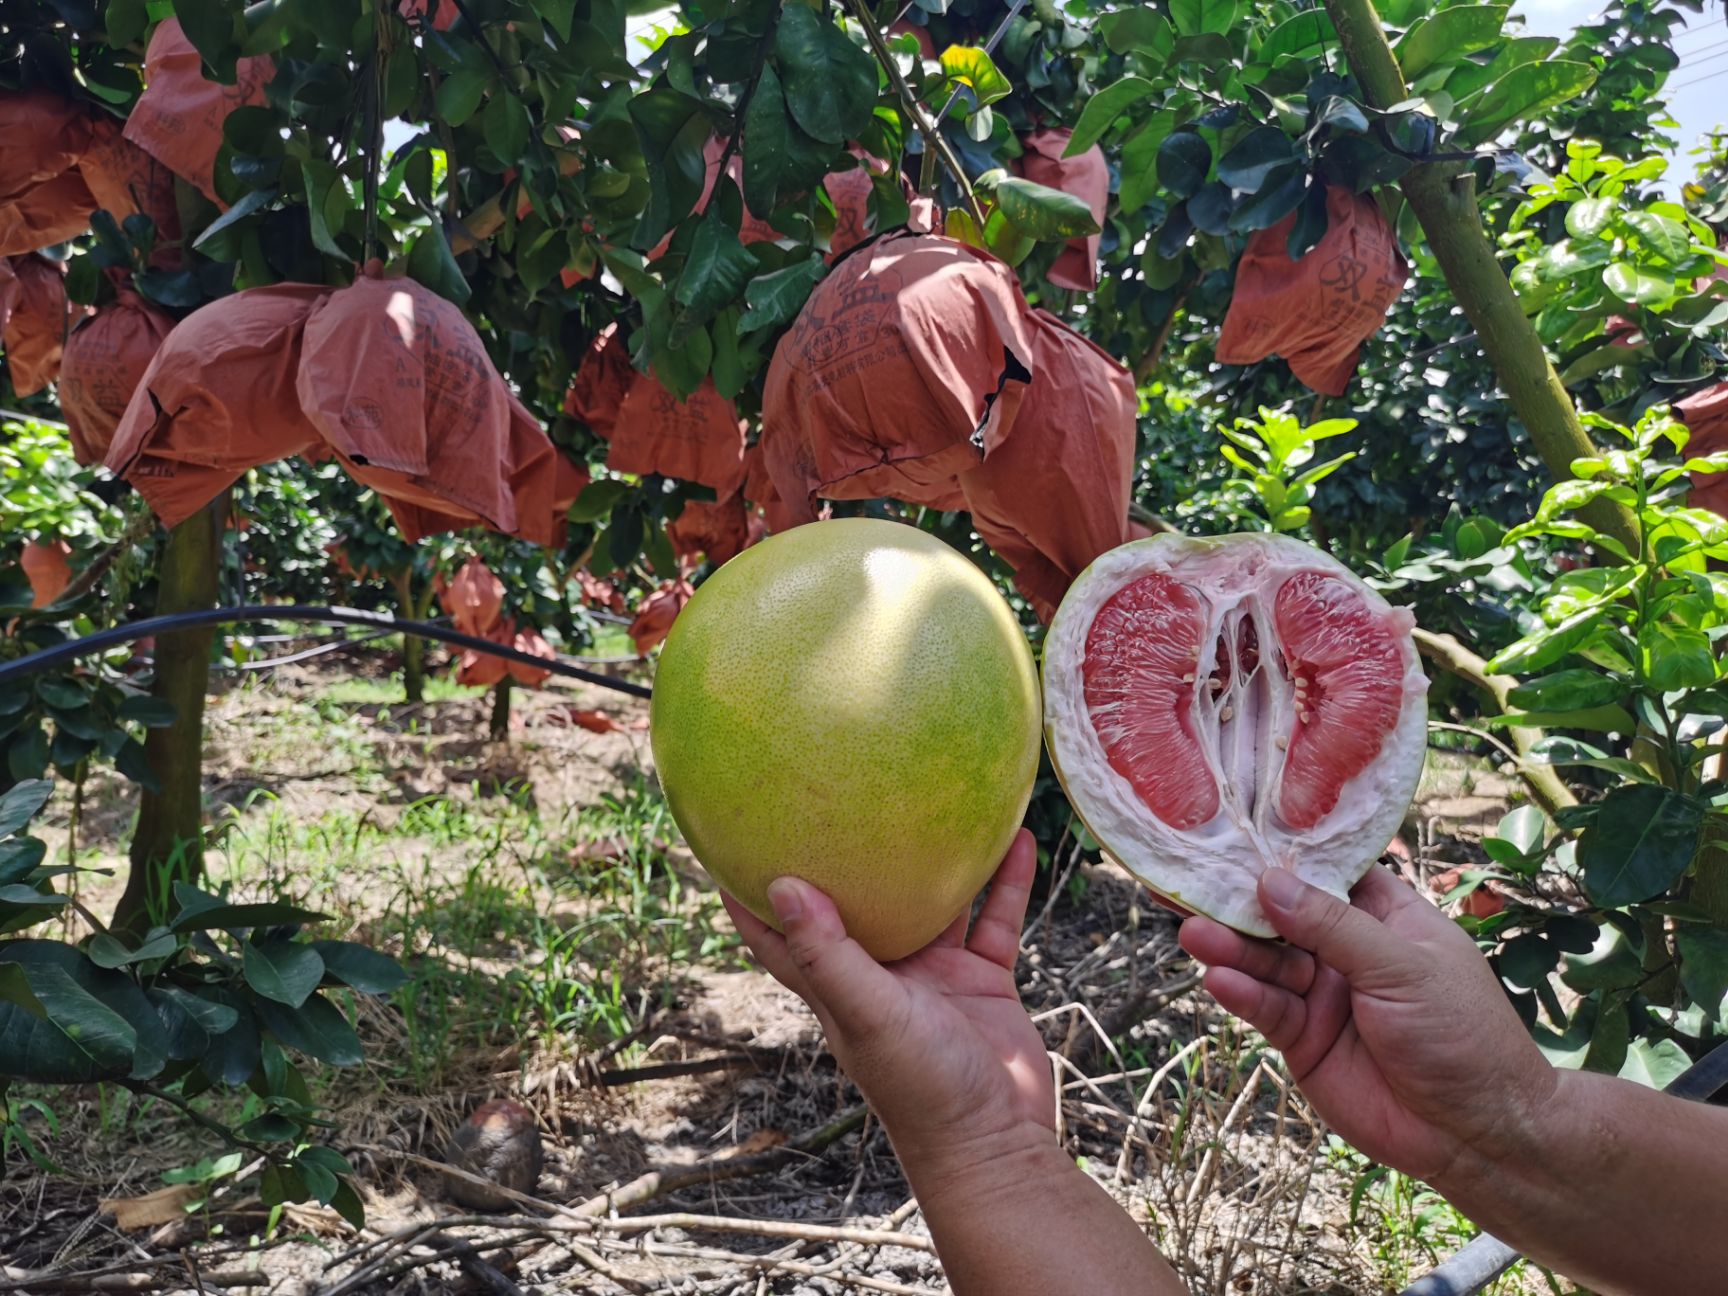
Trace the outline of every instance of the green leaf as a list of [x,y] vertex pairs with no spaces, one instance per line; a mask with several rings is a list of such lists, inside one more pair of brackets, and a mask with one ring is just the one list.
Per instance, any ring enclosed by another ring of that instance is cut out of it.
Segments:
[[862,132],[872,116],[878,88],[878,71],[874,59],[857,46],[833,23],[817,16],[816,11],[801,4],[788,4],[782,9],[775,39],[776,60],[786,102],[793,119],[813,139],[839,146]]
[[1712,1021],[1720,1023],[1725,1020],[1724,1001],[1728,996],[1728,930],[1683,924],[1675,934],[1680,957],[1680,979],[1687,993]]
[[172,986],[163,986],[158,992],[170,998],[202,1028],[213,1036],[218,1036],[234,1028],[239,1020],[239,1013],[236,1007],[227,1003],[214,1001]]
[[1040,241],[1053,241],[1097,233],[1099,228],[1087,203],[1079,197],[1018,177],[1006,176],[996,184],[995,197],[1006,219],[1025,234]]
[[1610,196],[1584,198],[1574,203],[1566,213],[1565,226],[1569,234],[1577,238],[1593,238],[1601,234],[1613,219],[1617,205],[1617,198]]
[[1438,11],[1415,23],[1393,48],[1407,81],[1413,80],[1432,67],[1444,63],[1460,61],[1465,55],[1492,46],[1499,39],[1509,5],[1461,5]]
[[1117,120],[1132,107],[1155,94],[1158,88],[1153,82],[1137,76],[1126,76],[1087,98],[1065,151],[1065,156],[1074,156],[1085,151],[1098,142]]
[[357,1036],[339,1009],[322,996],[313,996],[298,1008],[291,1008],[267,999],[257,1000],[256,1007],[260,1021],[281,1043],[315,1059],[334,1066],[355,1066],[363,1060],[363,1050]]
[[1144,53],[1160,64],[1169,58],[1175,41],[1175,34],[1169,20],[1150,6],[1136,6],[1103,15],[1097,23],[1111,52],[1122,54],[1133,52]]
[[1631,211],[1621,217],[1622,223],[1633,231],[1647,250],[1666,263],[1673,265],[1689,260],[1693,253],[1693,242],[1690,231],[1678,221],[1651,211]]
[[1160,182],[1173,198],[1183,200],[1192,196],[1207,181],[1212,159],[1211,147],[1197,131],[1184,129],[1172,132],[1159,145],[1156,157],[1156,170]]
[[1463,125],[1457,136],[1459,147],[1471,147],[1490,140],[1515,121],[1533,117],[1550,107],[1582,94],[1596,80],[1596,71],[1589,65],[1561,60],[1548,60],[1519,65],[1490,86],[1476,99],[1460,106]]
[[407,272],[412,279],[459,306],[465,306],[471,297],[471,287],[459,268],[442,227],[434,226],[417,234],[410,247],[406,262]]
[[1170,13],[1178,35],[1193,36],[1205,33],[1220,34],[1231,32],[1240,11],[1238,0],[1170,0]]
[[721,215],[719,203],[712,203],[698,223],[691,249],[675,287],[674,298],[686,308],[685,320],[696,325],[705,324],[721,308],[737,298],[759,268],[756,261]]
[[738,334],[743,335],[762,329],[776,328],[791,321],[803,307],[814,287],[825,274],[825,267],[819,259],[809,258],[752,279],[746,287],[744,297],[747,308],[738,325]]
[[1529,755],[1537,762],[1558,767],[1582,767],[1602,769],[1632,780],[1646,782],[1655,781],[1649,771],[1635,762],[1623,758],[1611,757],[1597,748],[1572,737],[1554,736],[1541,739],[1532,745]]
[[175,721],[177,713],[173,704],[164,699],[148,695],[127,697],[117,709],[116,716],[122,721],[142,724],[148,728],[170,728]]
[[[291,904],[270,902],[243,904],[220,902],[189,906],[182,900],[183,910],[170,922],[170,930],[177,932],[201,930],[240,930],[264,926],[297,925],[323,921],[324,915]],[[177,883],[176,898],[183,895]]]
[[[534,11],[548,24],[561,40],[569,41],[576,9],[576,0],[533,0]],[[328,1199],[320,1199],[326,1203]]]
[[21,940],[0,944],[0,962],[20,967],[31,995],[42,1004],[46,1017],[39,1017],[12,1001],[0,1003],[0,1075],[46,1083],[77,1083],[128,1076],[142,1080],[158,1074],[166,1061],[166,1038],[157,1015],[134,981],[124,974],[98,968],[78,950],[61,942]]
[[1019,266],[1036,246],[1037,240],[1022,230],[1008,219],[1003,208],[998,205],[992,209],[986,219],[983,235],[985,246],[1008,265]]
[[1544,668],[1558,661],[1580,646],[1596,631],[1606,614],[1600,605],[1581,609],[1552,626],[1545,626],[1523,637],[1499,652],[1486,666],[1489,673],[1523,673]]
[[324,964],[317,951],[307,945],[291,941],[281,940],[262,944],[246,941],[243,947],[243,968],[247,984],[260,995],[295,1008],[300,1007],[317,987],[324,974]]
[[130,45],[143,35],[149,24],[150,19],[145,0],[108,0],[104,15],[107,44],[117,50]]
[[1568,987],[1583,993],[1601,990],[1615,990],[1635,986],[1644,975],[1641,960],[1623,932],[1612,923],[1603,923],[1588,952],[1566,955],[1561,972],[1561,979]]
[[1625,694],[1626,686],[1611,676],[1588,669],[1569,669],[1541,676],[1518,685],[1508,692],[1508,704],[1526,710],[1574,710],[1600,706],[1619,701]]
[[16,784],[0,796],[0,838],[9,837],[27,825],[50,799],[53,789],[52,779],[27,779]]
[[980,106],[991,104],[1009,95],[1014,88],[998,68],[985,49],[973,46],[950,46],[942,51],[940,61],[945,75],[972,88]]
[[1258,193],[1271,173],[1295,160],[1295,151],[1288,137],[1275,126],[1260,126],[1249,131],[1218,161],[1217,178],[1234,189],[1248,193]]
[[487,104],[481,115],[482,132],[487,145],[500,162],[510,165],[519,159],[527,146],[532,128],[532,123],[527,108],[514,94],[505,92],[494,96]]
[[1273,29],[1256,55],[1256,62],[1273,65],[1280,57],[1307,58],[1337,44],[1336,32],[1330,18],[1323,9],[1313,8],[1296,14],[1286,19]]
[[582,490],[568,512],[569,520],[577,523],[592,524],[609,515],[618,501],[630,493],[632,489],[628,483],[617,479],[602,479],[593,482]]
[[310,946],[322,959],[326,973],[354,989],[367,994],[386,995],[406,984],[409,978],[407,973],[396,960],[358,943],[326,940],[312,942]]
[[1246,232],[1270,228],[1301,206],[1311,187],[1309,175],[1292,162],[1282,175],[1275,173],[1271,182],[1259,193],[1241,202],[1231,217],[1231,230]]
[[1663,622],[1647,622],[1640,629],[1638,639],[1642,672],[1651,686],[1665,692],[1707,687],[1716,681],[1716,663],[1709,638],[1700,631]]
[[818,183],[826,171],[832,150],[807,135],[791,118],[783,94],[781,84],[771,65],[763,69],[761,79],[746,111],[743,138],[743,188],[746,205],[753,212],[773,212],[780,204],[782,196],[805,191]]
[[1678,285],[1673,278],[1646,271],[1626,262],[1614,262],[1603,272],[1602,279],[1606,287],[1624,302],[1637,305],[1644,305],[1665,301],[1676,295]]
[[144,942],[134,949],[127,946],[108,932],[97,933],[91,940],[87,952],[92,962],[102,968],[118,968],[170,955],[178,949],[180,943],[173,934],[163,929],[156,929]]
[[[317,158],[308,158],[302,164],[307,190],[307,206],[312,243],[320,250],[331,256],[347,259],[348,255],[334,237],[326,213],[326,208],[333,195],[339,192],[345,200],[346,194],[335,167],[327,161]],[[334,224],[340,229],[340,217]]]
[[249,191],[224,213],[211,223],[198,235],[193,244],[194,248],[201,248],[218,233],[246,219],[267,207],[277,199],[278,193],[274,187]]
[[453,128],[461,127],[476,111],[491,80],[491,73],[465,69],[459,69],[448,74],[439,85],[435,98],[435,105],[439,117]]
[[342,1181],[336,1193],[328,1204],[347,1222],[357,1230],[365,1228],[366,1219],[364,1205],[356,1191],[348,1181]]
[[130,1070],[137,1043],[137,1033],[132,1025],[102,1002],[63,968],[50,965],[27,966],[25,972],[29,987],[44,1010],[48,1019],[99,1067],[105,1070]]
[[1565,710],[1517,712],[1488,717],[1486,722],[1490,727],[1549,728],[1564,728],[1629,735],[1636,731],[1636,723],[1626,708],[1616,705]]
[[1601,804],[1601,811],[1580,840],[1577,853],[1586,892],[1594,902],[1606,908],[1617,908],[1654,898],[1674,887],[1694,859],[1703,811],[1692,799],[1661,786],[1638,784],[1614,788]]
[[1639,1038],[1630,1043],[1625,1061],[1618,1073],[1620,1078],[1627,1079],[1650,1088],[1663,1089],[1691,1066],[1691,1059],[1677,1042],[1671,1039],[1652,1040]]
[[28,731],[13,739],[7,754],[8,770],[12,777],[24,781],[37,781],[47,770],[49,752],[49,740],[45,729],[38,723],[34,723]]
[[1502,817],[1497,826],[1495,836],[1501,840],[1509,842],[1521,852],[1528,854],[1538,849],[1542,845],[1546,829],[1546,818],[1538,807],[1531,805],[1517,807]]

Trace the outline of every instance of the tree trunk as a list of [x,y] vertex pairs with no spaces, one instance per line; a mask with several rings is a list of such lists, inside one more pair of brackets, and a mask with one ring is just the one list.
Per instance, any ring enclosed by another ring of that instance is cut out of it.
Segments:
[[[1457,162],[1419,164],[1404,177],[1400,186],[1422,226],[1451,291],[1471,323],[1515,412],[1528,430],[1551,475],[1558,481],[1575,477],[1571,462],[1596,452],[1565,389],[1549,361],[1541,341],[1505,275],[1480,218],[1473,174]],[[1371,104],[1383,110],[1409,98],[1405,81],[1370,0],[1324,0],[1350,68]],[[1615,538],[1635,554],[1638,548],[1638,525],[1627,508],[1599,498],[1585,510],[1585,518],[1599,531]]]
[[[405,698],[408,703],[417,704],[424,700],[424,640],[417,635],[405,632],[403,636],[403,653]],[[411,569],[406,569],[392,579],[401,616],[409,620],[422,619],[423,611],[413,596]]]
[[[171,897],[173,881],[195,881],[202,876],[202,723],[214,630],[213,626],[166,633],[157,637],[152,695],[173,704],[176,719],[170,727],[148,730],[144,743],[147,760],[160,785],[159,792],[142,792],[136,833],[130,847],[130,872],[110,925],[118,932],[142,933]],[[222,503],[206,507],[170,531],[159,568],[158,616],[213,607],[217,600]]]
[[507,677],[494,686],[493,700],[489,729],[489,738],[493,741],[505,741],[508,737],[511,703],[511,679]]

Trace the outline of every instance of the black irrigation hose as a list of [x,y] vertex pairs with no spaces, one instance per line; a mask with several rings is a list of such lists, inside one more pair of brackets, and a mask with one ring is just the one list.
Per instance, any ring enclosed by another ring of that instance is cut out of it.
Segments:
[[[1405,1289],[1399,1296],[1472,1296],[1486,1287],[1520,1259],[1520,1254],[1496,1238],[1485,1234],[1476,1238],[1437,1267]],[[1716,1047],[1665,1087],[1663,1092],[1691,1101],[1707,1101],[1728,1086],[1728,1043]]]
[[583,669],[557,657],[540,657],[433,624],[396,618],[389,613],[328,606],[286,605],[245,605],[201,610],[150,618],[118,626],[0,664],[0,686],[32,674],[140,638],[207,625],[251,621],[306,621],[361,626],[387,633],[398,632],[441,641],[583,681],[588,684],[642,698],[651,698],[651,688]]

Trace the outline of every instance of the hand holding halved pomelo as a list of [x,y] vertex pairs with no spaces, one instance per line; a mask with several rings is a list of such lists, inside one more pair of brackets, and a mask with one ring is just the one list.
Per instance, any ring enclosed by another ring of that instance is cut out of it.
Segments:
[[835,902],[849,934],[881,962],[922,949],[962,913],[993,874],[1022,822],[1036,772],[1039,743],[1038,681],[1027,641],[1007,604],[980,570],[954,549],[910,525],[853,517],[816,522],[773,536],[727,562],[698,588],[673,624],[656,672],[649,727],[655,764],[671,812],[695,855],[716,881],[763,921],[774,924],[765,889],[777,877],[791,874],[814,884]]
[[1124,545],[1102,555],[1073,583],[1050,626],[1044,649],[1046,732],[1053,763],[1075,809],[1104,848],[1163,899],[1253,935],[1275,935],[1256,899],[1256,881],[1267,867],[1285,867],[1334,895],[1345,896],[1393,836],[1416,789],[1425,749],[1427,683],[1413,646],[1411,613],[1391,606],[1334,559],[1290,537],[1243,534],[1204,539],[1165,535]]

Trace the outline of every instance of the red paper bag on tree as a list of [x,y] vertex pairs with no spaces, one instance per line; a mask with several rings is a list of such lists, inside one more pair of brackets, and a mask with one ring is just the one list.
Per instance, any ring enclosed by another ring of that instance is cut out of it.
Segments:
[[295,389],[304,326],[310,311],[330,293],[320,286],[285,284],[244,290],[204,306],[179,323],[162,342],[138,384],[117,427],[105,461],[109,469],[129,480],[168,527],[192,515],[250,468],[316,447],[320,435],[302,411]]
[[[1684,453],[1689,457],[1699,457],[1728,449],[1728,383],[1720,383],[1679,401],[1674,408],[1675,416],[1685,423],[1692,435]],[[1689,503],[1693,507],[1706,509],[1728,519],[1728,473],[1693,473]]]
[[308,317],[296,385],[299,401],[309,419],[352,476],[381,493],[410,544],[428,533],[480,524],[539,544],[553,544],[562,534],[562,512],[555,503],[572,476],[544,432],[513,395],[491,363],[475,330],[456,306],[411,279],[384,279],[375,263],[349,287],[330,293]]
[[1325,191],[1329,228],[1317,244],[1299,261],[1291,260],[1286,245],[1297,214],[1252,235],[1238,265],[1234,290],[1215,355],[1221,364],[1242,365],[1256,362],[1276,353],[1285,359],[1295,376],[1312,390],[1331,396],[1342,396],[1356,367],[1362,343],[1380,327],[1408,277],[1408,266],[1398,248],[1394,234],[1372,198],[1335,185]]
[[715,501],[687,501],[678,517],[666,528],[669,541],[677,555],[693,558],[703,554],[714,564],[724,564],[751,543],[749,516],[741,492]]
[[104,460],[121,417],[158,348],[176,324],[172,317],[146,304],[129,288],[120,288],[114,301],[103,306],[69,334],[62,357],[58,392],[75,456],[80,464],[97,464]]
[[86,107],[54,93],[0,90],[0,255],[17,255],[59,243],[86,231],[95,202],[77,168],[78,160],[91,143],[94,118]]
[[884,237],[845,259],[820,283],[776,348],[766,381],[761,444],[768,470],[782,499],[808,521],[817,496],[839,499],[893,498],[940,508],[964,507],[954,478],[981,462],[1008,432],[1031,374],[1033,359],[1024,299],[1011,269],[987,253],[945,237],[898,234]]
[[1011,429],[979,466],[961,475],[960,484],[978,532],[1015,570],[1015,585],[1032,603],[1041,620],[1048,622],[1074,578],[1100,554],[1127,541],[1129,496],[1135,462],[1137,398],[1132,375],[1112,357],[1051,314],[1040,310],[1028,316],[1034,351],[1033,375]]
[[53,382],[59,374],[63,350],[70,323],[83,316],[85,308],[68,303],[65,287],[65,264],[32,254],[12,257],[9,268],[13,281],[9,309],[0,308],[0,344],[15,392],[21,397],[34,394]]
[[645,475],[653,473],[710,486],[723,496],[736,492],[743,483],[747,425],[738,416],[734,404],[722,397],[707,378],[686,400],[680,400],[650,375],[638,374],[621,404],[609,437],[607,466],[617,472]]
[[205,78],[201,57],[183,31],[178,19],[170,18],[159,23],[152,34],[145,55],[145,88],[127,119],[123,136],[222,207],[213,180],[214,164],[223,139],[223,124],[237,106],[264,104],[265,88],[274,75],[274,64],[267,55],[238,59],[235,85],[225,85]]
[[[1064,128],[1047,128],[1031,132],[1020,140],[1026,152],[1018,161],[1018,172],[1026,179],[1082,199],[1088,205],[1095,221],[1102,227],[1108,206],[1110,175],[1102,150],[1096,144],[1071,158],[1063,155],[1072,137],[1072,131]],[[1051,285],[1088,293],[1098,286],[1098,261],[1101,233],[1071,238],[1046,274]]]
[[29,541],[23,547],[20,562],[32,589],[32,607],[39,608],[47,606],[59,598],[71,581],[72,573],[68,560],[71,550],[67,541],[57,539],[49,541]]
[[[96,120],[91,133],[91,143],[79,159],[78,171],[89,190],[96,207],[108,211],[117,224],[136,214],[148,215],[155,226],[158,245],[179,240],[180,232],[173,173],[162,163],[124,137],[120,123],[104,118]],[[176,257],[156,256],[151,259],[165,264]]]
[[578,366],[564,403],[564,412],[582,422],[602,438],[610,438],[623,402],[638,375],[631,363],[629,353],[616,324],[609,324],[593,340]]
[[665,639],[677,616],[694,592],[690,582],[681,576],[663,583],[643,599],[627,631],[635,646],[639,656],[646,657],[651,650]]

